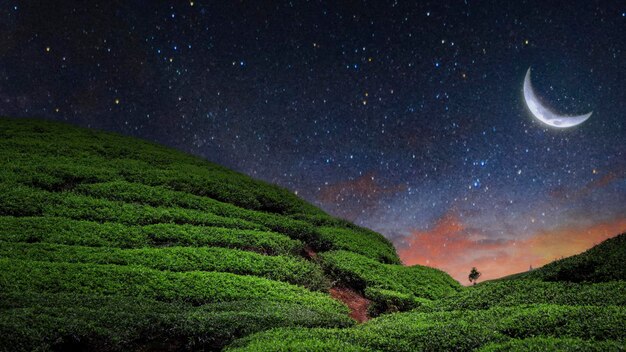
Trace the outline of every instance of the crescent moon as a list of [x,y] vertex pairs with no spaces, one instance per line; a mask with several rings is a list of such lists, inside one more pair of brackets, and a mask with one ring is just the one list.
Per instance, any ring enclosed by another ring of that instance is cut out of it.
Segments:
[[590,112],[584,115],[572,116],[559,115],[552,111],[546,106],[542,105],[538,97],[535,93],[532,86],[530,76],[530,69],[529,67],[525,77],[523,90],[525,102],[532,114],[539,120],[547,125],[559,128],[566,128],[578,125],[584,122],[591,116],[593,112]]

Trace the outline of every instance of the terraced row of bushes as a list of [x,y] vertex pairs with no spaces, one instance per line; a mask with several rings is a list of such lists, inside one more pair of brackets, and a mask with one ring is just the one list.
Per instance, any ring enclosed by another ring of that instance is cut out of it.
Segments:
[[305,222],[274,214],[250,210],[238,207],[206,197],[197,196],[189,193],[171,190],[162,186],[151,186],[123,181],[101,183],[85,184],[80,185],[75,188],[76,192],[94,197],[153,206],[176,207],[207,212],[229,218],[236,218],[262,225],[274,231],[286,234],[293,238],[309,242],[319,241],[315,227]]
[[[219,272],[204,272],[200,271],[178,272],[149,269],[141,265],[156,266],[162,269],[189,269],[198,265],[211,265],[204,262],[215,248],[148,248],[123,250],[107,248],[0,242],[0,350],[18,350],[96,348],[107,350],[126,350],[134,345],[146,347],[154,343],[183,348],[221,348],[233,339],[254,332],[280,326],[345,327],[354,323],[347,315],[347,308],[327,295],[310,291],[302,287],[258,277]],[[236,270],[234,254],[240,254],[241,262],[237,264],[243,270],[257,270],[256,274],[281,275],[270,268],[261,266],[258,258],[246,263],[246,257],[255,253],[215,253],[225,261],[213,260],[214,265],[223,267],[213,269]],[[291,258],[266,257],[264,261],[278,267],[290,261],[296,270],[313,269],[308,273],[304,272],[297,278],[284,267],[277,269],[299,281],[308,278],[313,282],[320,273],[311,264]],[[87,263],[112,261],[130,266]],[[82,263],[69,263],[63,261],[77,261]]]
[[169,224],[160,224],[141,226],[130,226],[117,223],[106,222],[102,223],[56,217],[24,217],[0,216],[0,240],[14,242],[26,242],[33,243],[37,242],[98,247],[135,248],[150,246],[162,247],[167,246],[186,246],[197,247],[206,246],[232,248],[255,251],[261,253],[277,255],[296,254],[302,251],[303,243],[280,234],[266,231],[230,229],[215,227]]
[[563,282],[544,282],[536,280],[523,280],[518,280],[486,282],[437,301],[430,305],[423,306],[420,310],[425,311],[445,310],[449,311],[456,310],[481,310],[496,307],[512,307],[530,304],[540,304],[545,303],[576,306],[626,306],[626,281],[618,281],[590,284],[582,284]]
[[54,193],[39,189],[12,184],[0,184],[0,215],[29,216],[53,216],[102,222],[106,221],[132,225],[143,225],[159,223],[170,223],[187,224],[245,229],[268,230],[264,226],[240,219],[223,217],[210,213],[178,208],[156,207],[99,199],[71,193]]
[[257,277],[220,272],[204,272],[200,271],[182,272],[161,271],[138,266],[121,266],[117,265],[46,262],[0,258],[0,289],[12,292],[31,292],[68,293],[102,295],[110,294],[148,298],[167,302],[180,301],[198,305],[208,303],[255,299],[297,303],[324,310],[347,314],[347,308],[327,295],[310,291],[302,287]]
[[429,300],[440,299],[451,295],[461,290],[460,284],[444,272],[437,269],[418,265],[410,267],[391,264],[384,264],[372,259],[350,251],[332,251],[319,254],[324,270],[342,285],[354,288],[360,291],[373,302],[370,314],[377,315],[383,312],[411,310],[424,304],[428,304]]
[[[54,171],[63,158],[70,158],[73,164],[93,166],[104,160],[109,160],[108,167],[126,180],[152,185],[164,185],[174,189],[220,200],[247,208],[283,214],[304,213],[320,213],[319,209],[315,208],[286,190],[259,180],[254,180],[244,175],[198,158],[147,142],[112,134],[68,127],[62,124],[40,121],[2,119],[4,137],[0,142],[0,150],[11,151],[14,163],[25,161],[28,170],[23,167],[22,171],[34,171],[40,170],[40,174],[57,176]],[[118,160],[131,160],[124,164]],[[41,162],[33,162],[38,156]],[[73,176],[67,179],[72,182]],[[20,172],[25,175],[29,172]]]
[[226,272],[244,275],[252,275],[285,282],[301,285],[313,290],[323,290],[328,288],[328,284],[320,267],[313,263],[300,258],[283,256],[270,256],[239,250],[212,247],[206,248],[180,247],[123,249],[106,247],[95,247],[73,246],[43,243],[12,243],[0,241],[0,258],[37,261],[96,264],[137,265],[144,267],[164,271],[182,272],[187,271],[209,271]]
[[[459,285],[443,272],[422,267],[402,268],[392,245],[382,235],[330,216],[285,190],[183,153],[135,139],[53,123],[0,119],[0,274],[0,350],[125,350],[220,349],[236,338],[274,328],[334,328],[342,336],[350,336],[354,321],[348,317],[348,308],[323,292],[329,286],[321,265],[341,283],[351,284],[374,301],[373,314],[416,308],[430,312],[440,309],[431,301],[459,291]],[[372,347],[346,338],[322,341],[313,334],[298,345],[309,349],[309,343],[336,344],[344,350]],[[375,323],[367,338],[377,335],[379,341],[392,338],[375,329]],[[301,257],[309,247],[320,255],[309,261]]]
[[[626,308],[611,306],[602,307],[545,305],[508,308],[494,308],[487,310],[426,313],[412,312],[386,315],[359,326],[346,329],[315,329],[299,328],[277,329],[252,335],[235,342],[228,351],[281,351],[314,349],[327,350],[374,351],[470,351],[484,346],[487,350],[502,346],[528,343],[519,340],[540,336],[552,340],[534,341],[539,346],[555,344],[555,339],[582,339],[589,345],[598,341],[608,341],[598,345],[608,347],[623,346],[623,340],[626,336]],[[570,340],[564,340],[562,344],[567,344]]]
[[[66,192],[58,193],[16,184],[0,184],[0,215],[29,216],[50,216],[101,222],[107,221],[130,225],[143,225],[163,223],[170,223],[243,229],[266,230],[271,229],[303,241],[323,250],[334,249],[350,249],[380,261],[397,264],[399,260],[391,244],[379,234],[362,230],[325,227],[318,230],[305,222],[265,213],[255,212],[226,205],[210,199],[173,191],[154,189],[149,187],[121,182],[78,186],[78,191],[95,196],[113,199],[94,198],[90,196]],[[182,205],[187,205],[191,209],[178,207]],[[152,206],[162,204],[168,206]]]
[[327,249],[334,250],[342,250],[354,252],[383,263],[396,264],[401,263],[393,246],[390,242],[381,235],[375,232],[368,230],[357,230],[348,228],[328,227],[323,227],[319,229],[321,240],[332,245]]
[[[196,210],[228,218],[238,219],[260,225],[256,228],[269,229],[306,242],[319,251],[344,249],[355,250],[374,259],[389,263],[399,263],[399,259],[389,242],[377,233],[356,226],[346,221],[331,217],[286,190],[249,177],[189,155],[147,142],[112,134],[85,130],[43,121],[11,120],[2,119],[5,139],[0,141],[0,158],[11,159],[0,172],[0,180],[9,185],[22,184],[30,187],[27,192],[34,193],[33,188],[55,192],[71,191],[107,200],[123,201],[126,205],[108,203],[72,195],[67,204],[60,204],[60,209],[48,209],[45,214],[99,221],[112,214],[110,221],[139,224],[162,222],[192,222],[206,225],[213,220],[213,226],[221,226],[220,221],[226,222],[225,226],[235,226],[221,218],[212,219],[194,212]],[[41,214],[42,210],[33,205],[15,209],[4,209],[7,215]],[[36,203],[42,198],[32,194],[30,199]],[[78,207],[64,213],[64,207]],[[318,232],[316,227],[329,227]],[[99,210],[83,211],[91,207]],[[50,192],[42,197],[50,198]],[[138,207],[139,204],[153,207]]]
[[310,306],[292,302],[258,300],[258,299],[211,303],[197,306],[182,302],[165,302],[139,297],[107,295],[87,295],[72,293],[12,292],[0,291],[0,351],[67,350],[115,350],[120,351],[137,350],[150,345],[152,349],[161,350],[183,349],[192,350],[218,350],[236,338],[273,327],[345,327],[353,325],[353,321],[337,311]]
[[615,341],[607,340],[603,341],[591,340],[585,340],[577,338],[536,337],[521,339],[513,339],[500,343],[491,343],[480,348],[477,352],[498,352],[521,351],[575,351],[598,352],[612,352],[623,351],[625,347],[623,341]]

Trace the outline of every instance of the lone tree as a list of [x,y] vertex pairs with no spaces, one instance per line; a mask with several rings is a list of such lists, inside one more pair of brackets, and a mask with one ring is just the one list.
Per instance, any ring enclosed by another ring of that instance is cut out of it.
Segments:
[[481,275],[481,273],[475,268],[477,267],[473,267],[468,277],[470,282],[473,282],[474,286],[476,284],[477,280]]

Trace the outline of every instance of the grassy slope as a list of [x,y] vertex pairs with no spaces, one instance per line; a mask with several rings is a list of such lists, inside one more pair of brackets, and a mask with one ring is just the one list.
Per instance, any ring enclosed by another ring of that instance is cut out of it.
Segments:
[[[403,268],[392,245],[379,234],[332,217],[281,188],[251,178],[184,153],[136,139],[51,122],[0,118],[0,337],[0,350],[67,349],[111,350],[144,349],[220,349],[234,339],[272,328],[343,328],[353,325],[345,306],[328,295],[327,290],[334,281],[350,286],[348,278],[368,267],[379,268],[367,276],[365,284],[354,288],[374,299],[380,312],[413,308],[396,302],[414,302],[422,297],[442,297],[459,290],[459,285],[443,272],[419,267]],[[360,258],[348,270],[340,271],[327,260],[340,253]],[[402,285],[390,287],[386,277],[390,272],[402,276]],[[318,259],[307,258],[305,248],[321,253]]]
[[[255,334],[236,341],[228,349],[234,351],[287,351],[303,349],[333,351],[417,351],[421,350],[434,351],[565,351],[623,351],[626,347],[626,284],[623,266],[626,249],[625,235],[621,235],[603,243],[580,255],[561,260],[534,271],[484,283],[461,290],[455,294],[428,301],[422,301],[410,312],[383,315],[362,325],[345,329],[327,328],[282,328]],[[361,282],[385,264],[370,264],[369,270],[364,272],[352,270],[352,275],[359,274],[355,280]],[[401,278],[389,273],[394,279],[385,284],[397,288],[403,286]],[[338,266],[350,269],[356,261],[350,260]],[[337,258],[336,252],[330,252],[323,255]],[[581,270],[581,265],[586,268],[592,267],[596,270]],[[347,253],[339,257],[357,256]]]
[[581,254],[561,259],[548,264],[540,268],[531,271],[510,276],[502,279],[536,279],[544,281],[590,282],[602,282],[618,280],[626,280],[626,239],[626,233],[606,240]]
[[[102,350],[151,350],[216,349],[284,351],[303,350],[311,351],[520,350],[621,350],[626,336],[626,283],[623,276],[624,236],[606,243],[583,255],[554,263],[525,275],[464,288],[441,271],[420,266],[402,267],[392,245],[378,234],[325,214],[287,191],[180,152],[135,139],[48,122],[0,119],[0,337],[0,350],[67,349]],[[382,315],[367,323],[355,326],[344,305],[330,298],[326,291],[332,285],[346,285],[373,300],[371,315]],[[309,248],[320,254],[314,260],[305,255]]]

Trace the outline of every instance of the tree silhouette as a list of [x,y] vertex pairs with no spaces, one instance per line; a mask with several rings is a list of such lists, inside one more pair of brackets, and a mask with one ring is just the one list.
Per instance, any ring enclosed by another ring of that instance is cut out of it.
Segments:
[[481,273],[475,268],[477,267],[473,267],[468,277],[470,282],[473,282],[474,286],[476,284],[477,280],[481,275]]

